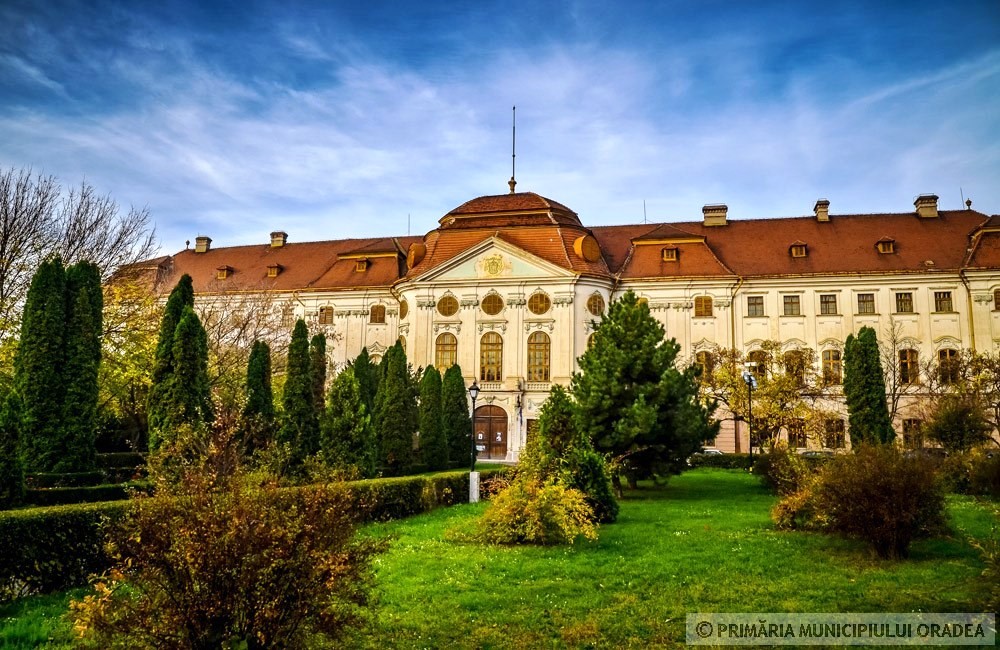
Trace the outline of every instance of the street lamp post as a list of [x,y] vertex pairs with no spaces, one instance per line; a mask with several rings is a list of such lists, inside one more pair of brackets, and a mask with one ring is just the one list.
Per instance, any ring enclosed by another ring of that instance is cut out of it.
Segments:
[[741,375],[748,388],[748,416],[747,420],[748,424],[749,458],[751,469],[753,464],[753,433],[752,410],[752,391],[757,385],[756,378],[751,371],[752,363],[748,362],[745,365],[745,369]]
[[470,432],[471,450],[470,458],[471,460],[470,468],[469,503],[475,503],[479,501],[479,474],[475,470],[476,456],[477,454],[475,432],[475,419],[476,401],[480,390],[474,378],[473,384],[468,389],[472,404],[472,431]]

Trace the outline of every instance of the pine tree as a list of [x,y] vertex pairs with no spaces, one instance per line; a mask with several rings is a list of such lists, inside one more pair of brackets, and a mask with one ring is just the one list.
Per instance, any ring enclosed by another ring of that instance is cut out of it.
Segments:
[[363,479],[375,476],[376,451],[371,418],[361,394],[360,385],[353,367],[347,367],[334,378],[328,396],[326,408],[320,420],[320,457],[326,465],[336,468],[356,471]]
[[310,344],[310,354],[312,385],[314,404],[317,414],[321,413],[324,409],[325,403],[325,388],[327,372],[326,343],[326,336],[322,332],[312,337]]
[[844,393],[848,411],[848,424],[852,448],[864,443],[875,444],[886,444],[892,442],[895,436],[888,410],[885,383],[876,333],[872,327],[861,327],[856,338],[850,334],[846,340],[844,359]]
[[65,349],[66,359],[63,371],[65,394],[62,419],[63,423],[64,456],[56,467],[57,471],[76,472],[92,470],[96,464],[96,417],[98,401],[98,376],[101,359],[101,336],[103,324],[103,300],[100,271],[96,265],[88,262],[80,262],[66,270],[66,312]]
[[451,466],[468,467],[471,461],[471,439],[472,421],[470,416],[467,392],[461,368],[456,364],[448,368],[445,372],[442,383],[442,431],[449,449],[448,456]]
[[164,442],[173,438],[178,428],[185,425],[197,428],[214,420],[208,375],[208,351],[207,334],[198,317],[191,306],[185,306],[175,330],[170,354],[173,366],[171,374],[166,378],[163,393],[163,418],[158,434]]
[[367,348],[363,348],[360,354],[354,360],[351,364],[353,368],[355,377],[359,384],[361,396],[367,408],[369,415],[374,413],[375,402],[378,389],[378,371],[376,366],[372,364]]
[[16,394],[10,393],[0,400],[0,508],[7,508],[20,504],[24,494],[24,471],[22,459],[18,449],[19,409],[16,402]]
[[243,413],[245,436],[244,442],[247,455],[268,447],[273,440],[275,425],[275,413],[272,388],[271,356],[269,346],[264,341],[254,341],[248,363],[246,385],[247,401]]
[[[594,332],[594,345],[579,358],[580,372],[573,374],[571,386],[577,405],[575,416],[577,428],[591,440],[596,450],[620,460],[631,485],[639,478],[662,472],[675,472],[684,467],[686,458],[714,435],[719,425],[711,419],[712,408],[698,398],[698,369],[694,365],[683,371],[675,366],[680,347],[673,339],[666,340],[663,326],[651,316],[647,305],[639,302],[634,293],[629,291],[612,305]],[[620,490],[619,474],[613,476],[616,489]]]
[[63,415],[65,391],[63,369],[65,365],[66,287],[65,271],[61,259],[57,257],[42,263],[34,275],[26,298],[19,345],[14,363],[14,386],[19,402],[19,444],[26,471],[41,472],[55,472],[65,454]]
[[318,450],[318,419],[314,404],[308,331],[305,322],[299,318],[294,328],[288,352],[287,373],[282,400],[283,410],[281,427],[279,433],[279,441],[288,444],[292,450],[291,469],[296,472],[304,460]]
[[152,383],[149,390],[148,406],[147,410],[149,429],[149,448],[154,451],[160,444],[159,433],[168,415],[165,410],[164,399],[170,377],[174,371],[172,352],[175,332],[185,307],[193,308],[194,302],[193,282],[189,275],[184,274],[171,292],[165,306],[160,328],[152,370]]
[[424,464],[431,470],[438,470],[448,468],[448,442],[444,435],[442,420],[442,382],[440,372],[433,366],[429,366],[424,372],[419,387],[420,394],[419,417],[420,444]]
[[377,409],[375,421],[376,438],[379,445],[379,460],[388,475],[399,475],[407,471],[412,463],[414,435],[417,427],[417,415],[415,394],[413,390],[405,353],[398,342],[386,352],[385,363],[385,375],[381,382],[377,399]]

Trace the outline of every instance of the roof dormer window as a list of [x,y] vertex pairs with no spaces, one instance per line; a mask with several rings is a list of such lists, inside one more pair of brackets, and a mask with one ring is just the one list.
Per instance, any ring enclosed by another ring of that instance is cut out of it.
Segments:
[[795,242],[789,247],[790,255],[794,258],[802,258],[807,257],[808,253],[807,245],[803,242]]
[[233,267],[226,265],[217,267],[216,280],[226,280],[233,272]]
[[280,274],[283,269],[281,265],[276,264],[272,264],[267,267],[267,278],[275,278]]
[[662,261],[678,261],[678,249],[675,247],[666,247],[661,250]]
[[369,259],[360,259],[356,261],[355,272],[364,272],[367,270],[369,263]]
[[892,238],[885,237],[881,239],[876,243],[877,250],[881,254],[890,254],[895,253],[895,242]]

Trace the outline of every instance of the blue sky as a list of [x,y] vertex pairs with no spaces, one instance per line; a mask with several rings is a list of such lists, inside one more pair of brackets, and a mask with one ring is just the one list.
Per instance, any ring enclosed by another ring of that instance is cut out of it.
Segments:
[[265,242],[270,231],[284,228],[292,241],[403,234],[427,232],[449,210],[477,195],[505,193],[510,172],[511,106],[517,105],[517,190],[537,192],[576,209],[587,226],[642,222],[644,202],[650,222],[700,219],[702,204],[726,202],[732,218],[810,214],[816,198],[830,198],[832,213],[909,211],[917,193],[937,192],[943,208],[959,209],[963,192],[984,213],[1000,213],[1000,2],[929,2],[474,2],[80,2],[3,0],[0,4],[0,167],[31,167],[73,185],[84,179],[123,203],[150,207],[165,252],[177,251],[198,234],[210,235],[217,246]]

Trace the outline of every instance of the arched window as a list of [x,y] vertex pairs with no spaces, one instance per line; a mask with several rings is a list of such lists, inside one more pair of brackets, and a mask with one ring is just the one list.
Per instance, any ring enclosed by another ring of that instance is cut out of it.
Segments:
[[824,383],[828,385],[837,385],[842,383],[842,359],[840,350],[826,350],[822,352],[822,370]]
[[527,344],[528,361],[527,366],[527,381],[532,382],[548,382],[550,379],[550,340],[549,336],[542,332],[535,332],[529,336]]
[[486,332],[481,339],[481,350],[480,381],[488,381],[493,382],[502,380],[502,368],[503,342],[501,336],[495,332]]
[[785,353],[783,357],[786,375],[794,378],[798,387],[804,387],[805,383],[805,356],[801,350],[792,350]]
[[406,341],[405,337],[401,335],[401,336],[398,337],[398,341],[405,352],[406,346]]
[[491,293],[484,297],[481,303],[481,308],[486,314],[491,316],[499,314],[504,309],[504,302],[500,295],[495,293]]
[[695,313],[695,317],[713,317],[713,300],[711,296],[699,296],[694,299]]
[[914,384],[919,382],[918,352],[913,349],[903,349],[899,351],[899,379],[901,384]]
[[595,316],[599,316],[603,315],[605,308],[605,301],[601,294],[595,292],[595,293],[590,296],[587,302],[587,308],[590,313]]
[[457,360],[457,339],[453,334],[445,332],[439,335],[436,340],[435,349],[435,366],[439,371],[443,371],[455,364]]
[[939,350],[939,363],[938,367],[939,377],[942,384],[951,384],[958,381],[960,368],[959,363],[958,350],[946,348]]
[[386,310],[384,305],[373,305],[370,310],[370,323],[377,324],[385,324],[385,314]]
[[408,311],[408,303],[405,299],[400,301],[399,310],[399,317],[401,320],[406,318]]
[[587,341],[587,347],[588,349],[592,348],[595,342],[595,333],[592,333],[588,336]]
[[765,380],[768,357],[767,353],[762,350],[754,350],[749,353],[747,359],[750,364],[749,369],[751,373],[755,376],[758,382]]
[[533,294],[529,297],[527,305],[529,310],[536,315],[541,315],[547,313],[551,307],[551,299],[544,293],[539,291]]
[[454,315],[458,312],[459,306],[457,299],[454,296],[448,295],[441,298],[438,302],[437,307],[438,311],[442,316],[449,317]]
[[704,382],[708,382],[714,369],[715,363],[715,355],[711,352],[707,350],[703,350],[696,353],[696,363],[701,369],[700,381]]

